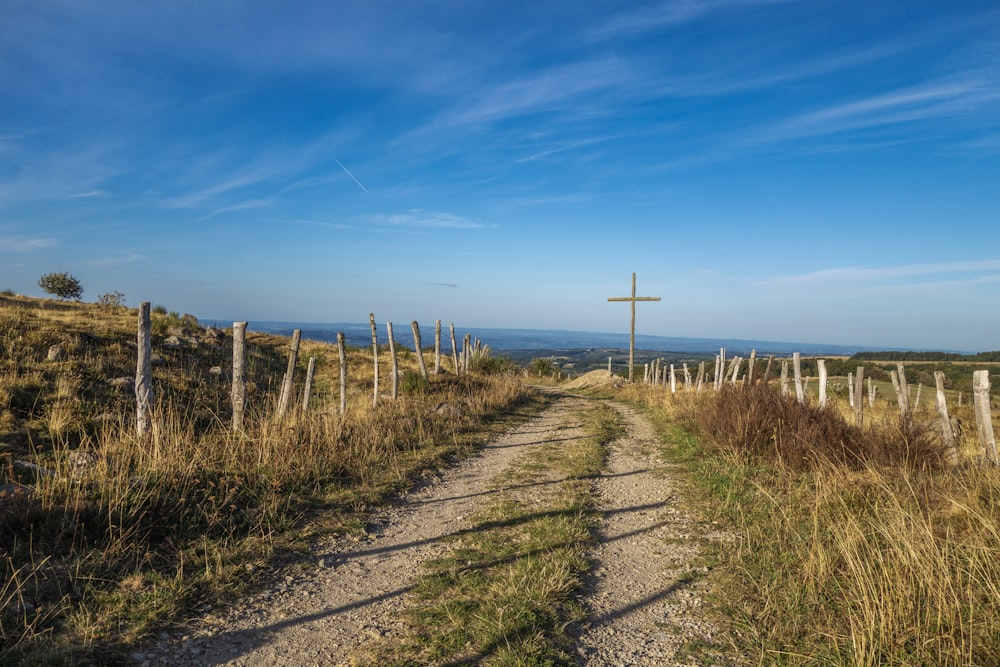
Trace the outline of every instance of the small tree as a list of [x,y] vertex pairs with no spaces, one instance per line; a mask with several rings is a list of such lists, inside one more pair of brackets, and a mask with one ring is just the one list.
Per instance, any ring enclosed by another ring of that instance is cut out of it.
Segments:
[[79,281],[71,275],[65,272],[55,272],[42,275],[37,283],[43,291],[62,299],[79,299],[83,293],[83,289]]

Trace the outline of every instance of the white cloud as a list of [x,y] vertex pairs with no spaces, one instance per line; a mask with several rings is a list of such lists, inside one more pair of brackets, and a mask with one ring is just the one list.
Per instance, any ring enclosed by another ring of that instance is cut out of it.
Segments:
[[20,253],[31,252],[47,248],[58,246],[57,240],[53,238],[12,238],[4,239],[0,238],[0,252]]

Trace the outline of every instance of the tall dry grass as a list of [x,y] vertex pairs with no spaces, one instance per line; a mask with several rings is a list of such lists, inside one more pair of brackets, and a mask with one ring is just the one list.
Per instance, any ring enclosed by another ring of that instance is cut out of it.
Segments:
[[793,665],[1000,665],[1000,470],[983,464],[972,443],[963,443],[961,465],[947,466],[935,415],[929,411],[902,420],[890,404],[875,406],[862,429],[843,419],[850,411],[841,404],[822,410],[780,395],[773,385],[672,395],[638,386],[625,390],[630,399],[648,405],[677,444],[667,447],[674,459],[686,465],[710,502],[712,517],[728,525],[738,539],[714,553],[719,562],[717,608],[731,628],[731,639],[751,663]]
[[[3,483],[20,480],[0,496],[0,662],[14,664],[120,660],[130,645],[163,624],[182,620],[196,604],[233,595],[304,544],[311,533],[360,529],[364,522],[359,513],[407,484],[419,470],[435,465],[484,438],[492,420],[528,399],[519,382],[505,375],[439,376],[392,401],[386,397],[375,410],[371,407],[371,350],[349,350],[351,390],[346,414],[338,415],[336,368],[330,363],[319,365],[310,412],[296,411],[277,419],[271,386],[278,386],[287,340],[259,335],[250,336],[249,365],[253,389],[243,431],[229,429],[228,384],[207,371],[227,354],[224,344],[181,350],[153,372],[158,397],[151,436],[141,439],[135,435],[133,408],[127,394],[109,389],[105,381],[135,362],[127,337],[134,337],[134,314],[109,321],[85,306],[48,312],[20,302],[14,315],[0,308],[0,327],[7,321],[5,334],[21,336],[21,345],[9,345],[1,387],[23,400],[0,427],[0,438],[18,428],[24,437],[7,450]],[[302,345],[302,366],[309,356],[336,360],[336,348],[310,342]],[[60,362],[44,362],[51,341],[78,342]],[[32,459],[45,469],[29,476],[12,464],[15,459]],[[88,319],[101,334],[89,334]],[[416,359],[403,359],[407,371]],[[445,403],[450,410],[432,410]]]

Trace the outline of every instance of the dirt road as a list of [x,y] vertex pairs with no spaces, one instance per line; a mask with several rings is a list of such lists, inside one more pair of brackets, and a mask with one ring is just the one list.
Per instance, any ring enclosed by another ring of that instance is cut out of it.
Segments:
[[[472,526],[468,518],[492,494],[490,482],[523,455],[568,437],[584,437],[575,415],[590,404],[588,399],[558,393],[552,405],[537,417],[490,443],[479,454],[448,470],[373,517],[367,538],[344,538],[318,546],[312,557],[266,590],[218,614],[200,619],[189,632],[162,636],[157,644],[133,656],[140,665],[220,665],[267,667],[349,664],[351,651],[368,640],[392,634],[422,562],[443,552],[442,538]],[[699,574],[692,566],[703,532],[684,511],[675,486],[656,459],[654,433],[641,415],[618,406],[628,424],[628,434],[613,444],[606,473],[593,484],[602,518],[600,543],[592,554],[594,565],[587,587],[590,621],[579,629],[579,664],[594,665],[691,665],[682,655],[686,642],[711,639],[715,630],[700,617]]]

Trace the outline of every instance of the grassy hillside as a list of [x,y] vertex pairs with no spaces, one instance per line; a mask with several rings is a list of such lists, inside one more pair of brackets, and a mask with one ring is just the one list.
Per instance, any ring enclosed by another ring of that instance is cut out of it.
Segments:
[[[363,529],[364,508],[408,484],[414,474],[487,437],[495,418],[530,399],[503,363],[481,363],[489,371],[458,377],[451,373],[421,379],[413,351],[401,351],[401,395],[397,401],[383,395],[377,409],[372,409],[372,350],[349,348],[349,397],[346,415],[339,416],[339,365],[336,347],[303,340],[297,365],[296,402],[299,406],[308,357],[318,359],[309,413],[297,409],[281,420],[273,413],[276,396],[287,363],[288,339],[250,332],[247,347],[249,391],[245,430],[235,434],[230,428],[231,332],[202,328],[194,319],[156,309],[153,315],[154,428],[150,438],[135,436],[133,382],[137,346],[135,309],[0,296],[0,583],[0,662],[7,664],[70,664],[119,660],[143,636],[166,624],[183,620],[197,604],[234,595],[316,534]],[[389,391],[387,351],[381,351],[382,390]]]

